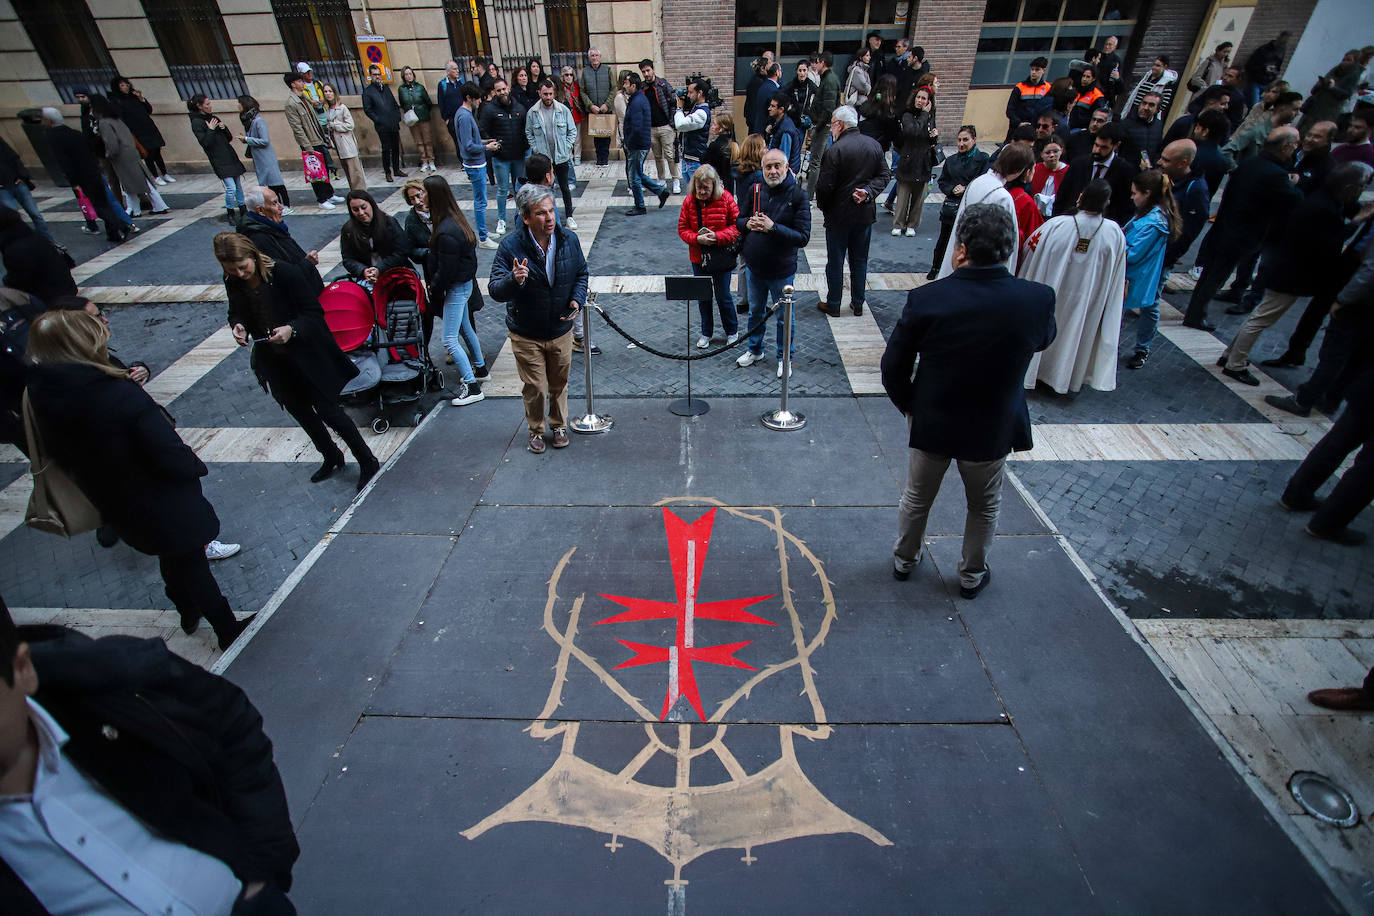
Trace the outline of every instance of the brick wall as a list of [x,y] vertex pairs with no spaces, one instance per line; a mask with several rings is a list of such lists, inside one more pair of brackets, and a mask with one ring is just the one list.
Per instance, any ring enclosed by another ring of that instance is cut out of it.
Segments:
[[912,14],[911,36],[913,44],[923,47],[932,72],[940,79],[940,89],[937,100],[937,125],[946,143],[951,143],[962,121],[972,72],[973,62],[987,0],[922,0]]
[[[1287,44],[1286,65],[1301,38],[1307,23],[1316,5],[1316,0],[1259,0],[1243,38],[1233,53],[1233,61],[1242,64],[1254,49],[1276,37],[1282,31],[1287,30],[1292,33]],[[1367,43],[1367,35],[1354,35],[1349,45],[1356,47]],[[1295,90],[1306,94],[1310,86],[1294,86]],[[1332,60],[1327,66],[1334,66],[1339,60]]]
[[728,99],[734,93],[735,0],[663,0],[661,30],[664,60],[661,74],[679,89],[691,73],[700,72],[710,77],[722,97]]
[[[1180,82],[1186,82],[1189,75],[1189,58],[1210,5],[1204,0],[1156,0],[1146,12],[1147,19],[1137,26],[1134,42],[1126,58],[1122,81],[1127,93],[1149,68],[1158,55],[1166,55],[1170,61],[1170,68],[1180,72]],[[1176,92],[1176,100],[1180,106],[1187,100],[1188,92]]]

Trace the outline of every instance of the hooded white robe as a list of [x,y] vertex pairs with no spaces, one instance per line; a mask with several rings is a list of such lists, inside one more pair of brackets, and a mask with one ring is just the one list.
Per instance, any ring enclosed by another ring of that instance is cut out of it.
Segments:
[[[959,224],[967,207],[981,203],[989,203],[1002,206],[1011,217],[1014,229],[1018,224],[1015,206],[1010,193],[1005,189],[1003,177],[994,171],[989,171],[969,183],[962,198],[938,278],[943,279],[953,272],[953,254],[957,241]],[[1005,263],[1008,270],[1015,274],[1017,267],[1017,245],[1013,244],[1010,258]]]

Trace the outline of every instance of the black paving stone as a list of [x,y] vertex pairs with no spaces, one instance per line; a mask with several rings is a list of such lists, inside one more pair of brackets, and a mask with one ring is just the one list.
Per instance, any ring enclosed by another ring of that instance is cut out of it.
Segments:
[[[1226,763],[1164,678],[1082,580],[1052,537],[1001,538],[988,562],[997,576],[975,602],[960,602],[960,612],[1042,783],[1051,795],[1101,904],[1109,909],[1128,908],[1154,912],[1198,907],[1200,887],[1226,909],[1340,912],[1340,908],[1234,770]],[[957,586],[958,539],[937,539],[932,551],[950,591]],[[1031,599],[1021,583],[1037,583]]]
[[[661,210],[652,195],[646,195],[647,215],[627,216],[628,207],[614,206],[607,208],[588,258],[593,273],[605,275],[656,275],[691,276],[691,269],[687,246],[677,234],[677,223],[682,203],[681,196],[673,196]],[[798,273],[809,273],[805,250],[798,250]],[[818,223],[812,226],[813,234],[821,231]]]
[[[118,246],[106,240],[102,222],[100,231],[94,234],[88,234],[83,231],[84,222],[59,222],[49,220],[48,226],[58,244],[64,246],[75,261],[81,264]],[[136,221],[139,228],[145,231],[155,228],[166,222],[169,217],[157,217],[145,216]]]
[[111,351],[126,363],[141,361],[147,364],[154,375],[165,369],[203,341],[226,322],[226,306],[222,303],[184,302],[180,303],[148,303],[105,305],[101,306],[111,328]]

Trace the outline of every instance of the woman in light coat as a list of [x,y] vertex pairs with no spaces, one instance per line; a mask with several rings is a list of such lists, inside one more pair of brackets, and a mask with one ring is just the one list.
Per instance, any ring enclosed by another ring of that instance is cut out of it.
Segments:
[[113,103],[100,96],[92,96],[91,101],[92,112],[97,119],[97,130],[105,150],[105,157],[116,174],[124,197],[123,203],[131,217],[142,216],[141,206],[147,203],[151,212],[156,214],[165,213],[169,209],[158,193],[147,173],[138,151],[135,138]]
[[865,46],[854,58],[851,62],[844,90],[844,96],[845,104],[857,107],[865,102],[872,90],[872,80],[870,72],[871,50]]
[[245,130],[244,134],[236,138],[245,144],[254,164],[255,175],[257,184],[269,188],[276,193],[286,213],[291,212],[288,192],[285,186],[278,159],[272,146],[266,122],[261,116],[259,103],[251,95],[239,95],[238,100],[241,121]]
[[332,85],[325,83],[323,90],[329,131],[339,159],[347,178],[350,190],[367,190],[366,178],[360,162],[355,130],[355,123],[348,108]]

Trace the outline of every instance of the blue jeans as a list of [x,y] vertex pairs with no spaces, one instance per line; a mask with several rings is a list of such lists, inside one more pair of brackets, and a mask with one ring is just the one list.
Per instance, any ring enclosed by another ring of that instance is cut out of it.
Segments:
[[639,209],[644,207],[643,188],[647,188],[656,195],[661,195],[665,189],[663,185],[647,177],[643,170],[644,162],[649,150],[626,149],[626,165],[627,179],[634,198],[634,206]]
[[484,360],[479,340],[472,325],[468,309],[468,301],[472,291],[474,280],[453,286],[445,297],[442,333],[442,340],[447,351],[453,359],[464,382],[471,383],[475,381],[474,364],[462,346],[465,342],[477,367],[484,367]]
[[121,203],[114,194],[107,181],[102,176],[102,183],[105,193],[107,203],[117,218],[127,225],[132,225],[133,221]]
[[[900,157],[895,147],[890,154],[890,170],[893,176],[890,181],[889,190],[885,203],[886,206],[890,208],[894,201],[897,188],[897,184],[895,176],[898,163]],[[937,257],[936,261],[942,260]]]
[[1136,345],[1135,352],[1148,354],[1156,334],[1159,320],[1158,295],[1151,298],[1149,305],[1140,307],[1137,323]]
[[464,166],[464,170],[472,187],[474,195],[474,222],[480,241],[484,241],[488,238],[486,222],[487,194],[487,178],[485,166],[473,168]]
[[[761,321],[766,313],[769,297],[774,301],[781,301],[783,287],[794,283],[794,275],[776,279],[757,278],[752,270],[746,269],[745,274],[750,310],[748,318],[748,326],[752,328]],[[780,308],[776,314],[776,353],[778,360],[782,359],[784,330],[784,312]],[[748,346],[750,352],[757,356],[762,356],[765,329],[761,329],[749,337]],[[795,355],[795,335],[790,352]]]
[[841,303],[844,279],[844,261],[847,254],[850,269],[852,304],[859,307],[864,302],[866,275],[873,223],[843,229],[826,228],[827,262],[826,268],[827,286],[826,304],[829,309],[838,309]]
[[693,174],[702,164],[698,161],[693,161],[684,159],[680,164],[681,182],[684,188],[688,185]]
[[[238,177],[222,179],[225,189],[225,209],[232,209],[236,207],[243,207],[245,203],[242,185]],[[133,199],[137,203],[137,194],[133,193]]]
[[[712,280],[714,300],[720,312],[722,325],[727,335],[734,335],[738,330],[738,318],[731,289],[734,271],[725,271],[708,275],[699,264],[693,263],[692,268],[694,276],[710,276]],[[709,338],[713,335],[714,327],[712,304],[706,300],[699,300],[698,305],[701,318],[701,335]]]
[[8,188],[0,188],[0,204],[16,211],[22,208],[31,217],[35,229],[49,240],[54,241],[47,223],[43,217],[33,198],[29,188],[22,180]]
[[524,165],[523,160],[506,160],[493,157],[492,162],[497,184],[497,207],[499,220],[505,221],[507,214],[507,196],[511,189],[512,183],[523,181],[524,177]]

